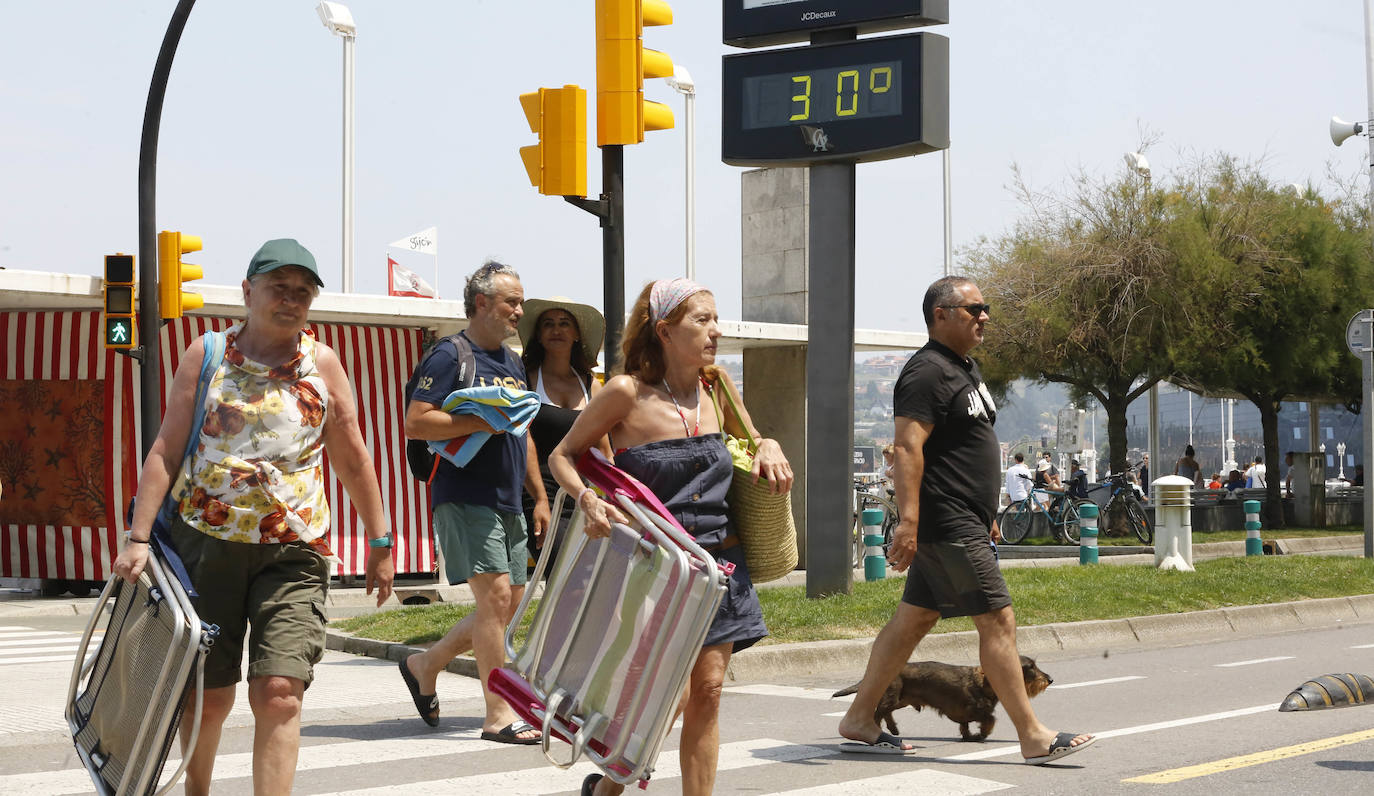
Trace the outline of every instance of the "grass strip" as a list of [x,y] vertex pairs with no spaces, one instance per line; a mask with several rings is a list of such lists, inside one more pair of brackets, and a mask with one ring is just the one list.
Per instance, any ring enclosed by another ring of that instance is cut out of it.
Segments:
[[[1374,561],[1351,557],[1297,556],[1265,556],[1217,559],[1197,562],[1197,572],[1160,571],[1149,565],[1131,566],[1109,565],[1006,569],[1004,573],[1013,598],[1019,626],[1195,611],[1219,608],[1371,593],[1374,576]],[[873,637],[889,619],[900,599],[906,578],[897,575],[877,582],[856,582],[851,594],[807,600],[803,586],[759,589],[760,598],[771,635],[762,644]],[[419,644],[435,641],[474,609],[471,605],[437,605],[400,608],[334,622],[335,626],[352,634],[386,641]],[[941,620],[934,632],[972,630],[970,618]],[[534,609],[522,620],[521,636]]]

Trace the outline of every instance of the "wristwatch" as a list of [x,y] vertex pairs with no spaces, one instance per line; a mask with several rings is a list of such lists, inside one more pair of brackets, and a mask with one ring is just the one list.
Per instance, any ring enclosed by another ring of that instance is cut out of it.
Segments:
[[393,547],[393,534],[389,532],[387,535],[379,538],[373,538],[368,540],[368,546],[374,548],[389,548]]

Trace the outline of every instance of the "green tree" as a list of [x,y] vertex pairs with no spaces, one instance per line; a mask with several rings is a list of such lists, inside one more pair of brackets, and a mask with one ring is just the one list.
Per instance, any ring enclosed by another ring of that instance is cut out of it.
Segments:
[[1128,404],[1173,372],[1173,348],[1181,338],[1217,333],[1216,306],[1230,286],[1215,258],[1206,257],[1206,240],[1199,230],[1178,223],[1179,192],[1159,188],[1146,177],[1127,172],[1102,180],[1080,172],[1062,192],[1037,193],[1028,188],[1017,172],[1014,183],[1026,212],[1012,232],[994,240],[983,239],[967,256],[971,274],[994,309],[979,358],[990,381],[1006,383],[1019,378],[1066,384],[1074,405],[1084,406],[1088,395],[1096,399],[1106,413],[1110,470],[1120,472],[1126,467]]
[[1199,340],[1174,350],[1178,382],[1202,391],[1239,393],[1258,408],[1262,423],[1265,457],[1270,476],[1267,480],[1266,526],[1279,527],[1283,522],[1280,498],[1278,413],[1283,400],[1315,400],[1353,405],[1359,402],[1360,366],[1344,347],[1344,327],[1351,316],[1369,302],[1374,271],[1363,213],[1326,200],[1310,189],[1302,193],[1273,185],[1255,165],[1221,156],[1201,163],[1180,186],[1183,225],[1204,238],[1212,256],[1241,281],[1239,300],[1216,305],[1213,310],[1226,321],[1230,339],[1222,346]]

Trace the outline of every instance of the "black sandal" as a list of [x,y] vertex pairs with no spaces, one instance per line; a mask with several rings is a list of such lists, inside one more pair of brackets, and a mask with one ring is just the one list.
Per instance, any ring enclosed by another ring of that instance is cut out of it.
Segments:
[[581,789],[581,796],[594,796],[596,784],[602,779],[603,775],[596,773],[588,775],[583,781]]
[[439,724],[439,706],[436,694],[421,694],[418,682],[414,675],[407,666],[406,659],[402,659],[398,664],[401,675],[409,691],[416,709],[421,719],[429,726],[436,728]]

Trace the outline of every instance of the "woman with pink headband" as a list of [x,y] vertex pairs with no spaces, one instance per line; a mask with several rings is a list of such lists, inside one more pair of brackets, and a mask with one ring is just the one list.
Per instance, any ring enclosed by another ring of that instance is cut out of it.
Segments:
[[[726,373],[714,365],[720,332],[714,298],[710,291],[689,279],[660,280],[643,288],[632,310],[622,344],[623,374],[613,377],[590,402],[549,459],[550,470],[565,491],[578,497],[578,505],[587,516],[586,532],[593,537],[608,536],[613,523],[627,521],[620,511],[585,488],[573,464],[587,449],[609,434],[617,466],[648,486],[699,544],[719,559],[735,564],[726,594],[694,666],[682,706],[683,722],[680,750],[683,794],[705,796],[713,791],[719,747],[718,710],[725,672],[732,653],[749,647],[768,634],[738,537],[728,525],[726,496],[734,470],[721,434],[721,417],[731,435],[759,440],[755,476],[766,479],[775,493],[791,490],[793,473],[777,441],[761,438],[746,411],[741,428],[721,391],[728,390],[742,407],[737,388]],[[603,796],[622,793],[623,787],[594,773],[583,782],[582,793]]]

